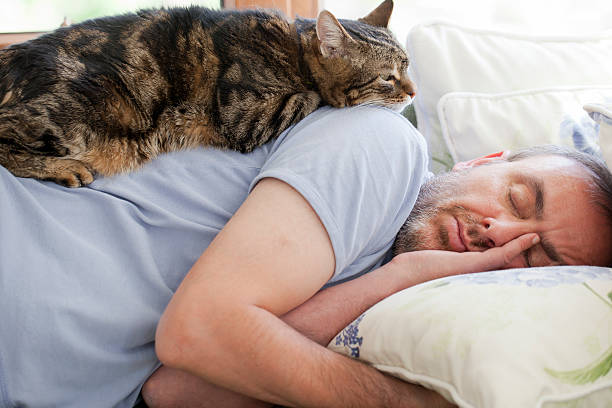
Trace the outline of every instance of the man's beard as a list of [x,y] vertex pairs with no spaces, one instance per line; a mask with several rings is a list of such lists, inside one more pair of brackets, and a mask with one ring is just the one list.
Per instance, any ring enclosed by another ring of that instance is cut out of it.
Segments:
[[477,228],[478,221],[467,209],[455,203],[456,198],[460,196],[463,191],[461,184],[463,177],[467,171],[453,172],[438,175],[430,179],[422,186],[412,211],[396,237],[392,250],[394,256],[404,252],[431,249],[452,250],[449,245],[449,232],[444,225],[437,225],[435,221],[440,214],[451,214],[467,228],[467,235],[474,240],[470,242],[474,247],[485,249],[491,246],[478,235]]

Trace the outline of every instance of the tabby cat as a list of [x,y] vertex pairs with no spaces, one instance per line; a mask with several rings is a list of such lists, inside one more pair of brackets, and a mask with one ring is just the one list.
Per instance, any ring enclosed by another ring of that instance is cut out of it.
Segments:
[[133,169],[163,152],[205,145],[248,152],[277,136],[320,106],[328,104],[337,107],[374,103],[396,108],[403,107],[414,94],[414,86],[407,76],[408,59],[405,52],[386,27],[393,7],[392,0],[386,0],[363,19],[338,21],[330,12],[322,11],[316,20],[298,19],[292,23],[274,11],[219,11],[198,7],[145,10],[136,13],[95,19],[60,29],[35,39],[0,51],[0,164],[17,176],[51,180],[72,188],[92,183],[95,174],[110,175]]

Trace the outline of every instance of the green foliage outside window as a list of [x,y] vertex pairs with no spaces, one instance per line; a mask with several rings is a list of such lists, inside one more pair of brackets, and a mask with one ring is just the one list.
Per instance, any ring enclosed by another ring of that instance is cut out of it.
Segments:
[[179,5],[184,6],[194,4],[214,8],[220,8],[221,0],[91,0],[87,1],[61,0],[0,0],[0,32],[24,32],[49,31],[59,27],[65,17],[70,23],[77,23],[92,18],[108,15],[114,15],[133,11],[144,8]]

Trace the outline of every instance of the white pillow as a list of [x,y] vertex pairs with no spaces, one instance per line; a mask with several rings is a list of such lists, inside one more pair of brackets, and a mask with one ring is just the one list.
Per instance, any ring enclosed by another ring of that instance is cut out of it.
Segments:
[[[428,141],[434,164],[431,169],[438,171],[451,165],[442,137],[437,111],[437,105],[440,98],[450,92],[503,93],[522,90],[566,86],[578,87],[593,86],[612,86],[612,33],[598,36],[549,37],[520,35],[465,28],[448,23],[436,22],[416,26],[410,31],[407,42],[407,49],[411,59],[411,74],[418,88],[414,104],[419,128]],[[440,160],[444,165],[434,163]]]
[[437,109],[443,138],[454,162],[465,161],[500,150],[515,150],[519,148],[542,144],[573,145],[573,139],[567,136],[562,126],[569,117],[578,122],[581,117],[590,120],[582,107],[588,102],[602,102],[612,98],[612,86],[599,88],[591,87],[560,87],[545,89],[538,89],[496,94],[455,92],[446,94],[440,99]]
[[378,303],[349,325],[330,342],[328,348],[372,364],[377,368],[398,377],[433,389],[463,408],[546,408],[561,407],[608,408],[612,405],[612,271],[606,267],[563,267],[520,269],[456,276],[425,283],[402,291]]
[[600,148],[601,155],[608,165],[608,167],[612,168],[612,105],[611,101],[606,103],[590,103],[585,105],[584,108],[595,121],[599,124],[598,141]]

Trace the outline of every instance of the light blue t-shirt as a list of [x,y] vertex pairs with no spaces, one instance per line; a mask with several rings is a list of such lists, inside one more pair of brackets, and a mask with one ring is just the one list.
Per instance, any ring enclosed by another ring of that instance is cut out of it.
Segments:
[[0,407],[131,407],[136,401],[141,385],[158,365],[153,342],[157,322],[181,280],[259,180],[267,176],[281,179],[299,191],[316,211],[328,233],[334,249],[337,268],[330,284],[379,267],[414,203],[421,183],[428,173],[424,139],[402,116],[384,108],[360,107],[347,109],[321,108],[275,140],[249,154],[211,149],[200,149],[164,155],[135,172],[111,178],[99,179],[86,188],[68,189],[49,182],[17,178],[0,166]]

